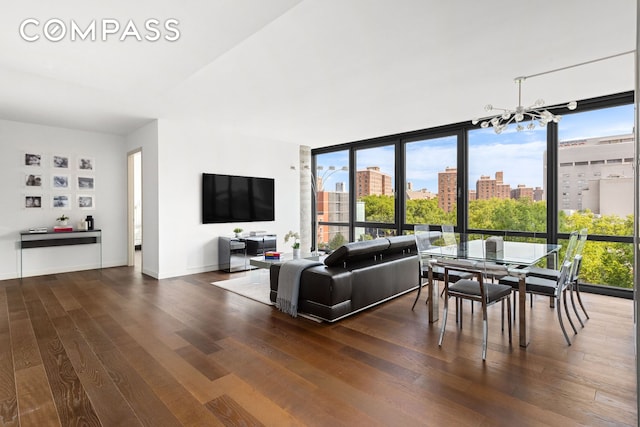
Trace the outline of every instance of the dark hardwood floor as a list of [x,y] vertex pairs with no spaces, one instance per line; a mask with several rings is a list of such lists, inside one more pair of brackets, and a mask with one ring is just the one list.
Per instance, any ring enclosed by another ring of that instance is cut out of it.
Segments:
[[321,324],[302,318],[290,318],[271,307],[209,285],[230,275],[213,272],[157,281],[142,276],[134,268],[122,267],[0,282],[0,423],[4,426],[106,426],[249,425],[386,426],[603,425],[637,425],[633,316],[631,301],[589,294],[583,295],[591,317],[567,347],[553,311],[541,296],[530,312],[531,345],[526,349],[518,348],[516,331],[512,346],[500,330],[500,307],[490,307],[489,349],[486,363],[481,362],[481,318],[477,309],[473,316],[466,304],[463,330],[458,330],[451,312],[442,349],[437,344],[440,323],[429,325],[424,300],[411,312],[414,292],[334,324]]

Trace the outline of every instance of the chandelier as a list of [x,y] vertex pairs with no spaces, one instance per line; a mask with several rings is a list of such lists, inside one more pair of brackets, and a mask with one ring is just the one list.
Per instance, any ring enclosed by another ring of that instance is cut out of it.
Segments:
[[540,127],[544,127],[551,122],[558,123],[563,116],[549,112],[550,109],[565,107],[571,110],[575,110],[577,106],[577,102],[573,101],[563,106],[557,106],[544,109],[544,100],[539,99],[532,105],[526,108],[522,106],[521,97],[521,86],[526,77],[518,77],[513,80],[518,84],[518,106],[513,110],[495,107],[490,104],[486,105],[484,109],[488,112],[493,111],[501,111],[501,113],[485,119],[473,119],[471,124],[476,125],[480,122],[480,128],[487,128],[492,125],[496,134],[502,133],[510,124],[515,122],[517,131],[526,130],[522,124],[523,121],[529,121],[526,129],[533,130],[536,126],[536,121]]

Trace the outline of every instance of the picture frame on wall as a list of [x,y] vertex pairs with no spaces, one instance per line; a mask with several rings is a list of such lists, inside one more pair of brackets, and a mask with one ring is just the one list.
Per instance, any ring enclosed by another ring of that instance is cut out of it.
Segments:
[[71,198],[69,194],[54,194],[51,199],[52,203],[52,208],[57,209],[70,209],[71,207]]
[[84,194],[78,194],[77,197],[77,206],[79,209],[86,210],[91,210],[95,209],[95,197],[94,195]]
[[43,157],[42,154],[34,152],[28,152],[24,153],[24,166],[31,167],[41,167],[42,165],[42,161]]
[[95,181],[94,177],[90,176],[78,176],[77,179],[77,188],[80,190],[94,190],[95,188]]
[[42,187],[43,183],[43,178],[42,174],[33,173],[29,173],[24,175],[24,183],[25,187],[32,188],[37,188]]
[[23,205],[25,209],[42,209],[42,204],[43,196],[40,194],[29,194],[27,195],[23,195],[24,205]]
[[69,177],[68,175],[58,174],[54,174],[52,177],[52,187],[55,189],[68,189],[69,187]]
[[93,157],[83,156],[79,156],[78,158],[77,167],[79,171],[84,172],[94,172],[95,170],[95,160]]
[[52,167],[58,169],[69,169],[69,157],[65,155],[53,155],[52,160]]

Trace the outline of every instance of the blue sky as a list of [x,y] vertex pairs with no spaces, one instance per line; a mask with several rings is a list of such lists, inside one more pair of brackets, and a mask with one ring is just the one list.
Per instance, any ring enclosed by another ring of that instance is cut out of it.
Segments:
[[[504,171],[504,182],[514,187],[521,183],[529,187],[543,186],[543,154],[546,147],[546,129],[538,127],[534,130],[518,132],[512,127],[497,136],[492,128],[472,130],[469,135],[469,187],[474,190],[476,181],[482,174],[494,177],[496,171]],[[412,182],[414,189],[426,188],[430,191],[437,192],[437,172],[444,171],[447,166],[456,167],[456,137],[445,137],[407,144],[407,180]],[[628,134],[633,133],[634,111],[633,104],[618,107],[572,114],[563,116],[559,125],[559,141]],[[393,146],[357,150],[356,161],[358,170],[364,169],[368,166],[379,166],[382,171],[395,177],[394,166]],[[343,152],[324,154],[318,157],[318,165],[325,165],[325,171],[318,171],[319,176],[325,175],[325,188],[331,191],[335,190],[335,182],[348,182],[347,172],[326,172],[326,167],[332,165],[338,168],[348,165],[348,152]]]

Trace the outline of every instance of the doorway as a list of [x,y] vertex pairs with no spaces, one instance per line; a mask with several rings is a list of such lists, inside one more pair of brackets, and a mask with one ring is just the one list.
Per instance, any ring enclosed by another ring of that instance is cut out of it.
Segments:
[[128,153],[128,213],[127,217],[128,227],[128,265],[134,267],[137,271],[142,271],[143,226],[142,225],[142,153],[141,148]]

